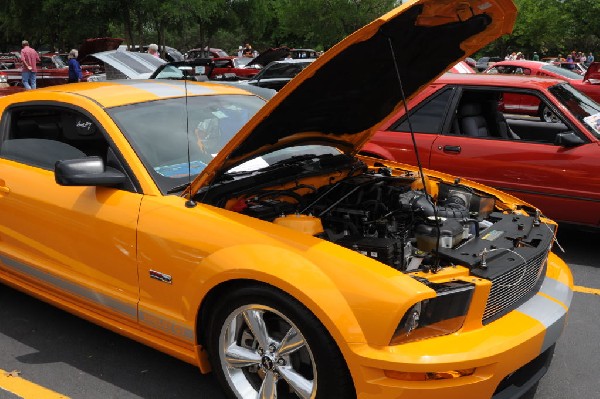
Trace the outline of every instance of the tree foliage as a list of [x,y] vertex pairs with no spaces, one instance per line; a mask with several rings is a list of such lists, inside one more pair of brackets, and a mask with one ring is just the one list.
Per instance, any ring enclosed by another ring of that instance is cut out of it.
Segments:
[[521,51],[529,58],[535,51],[542,56],[554,56],[575,51],[594,52],[600,50],[600,19],[589,17],[600,15],[600,2],[596,0],[514,0],[518,9],[517,20],[512,34],[504,37],[489,45],[479,53],[483,54],[504,56],[508,53]]
[[[154,42],[185,50],[195,47],[212,46],[235,52],[238,46],[249,42],[258,50],[282,45],[326,49],[365,24],[399,4],[400,0],[102,0],[75,0],[68,2],[61,0],[1,0],[0,5],[0,51],[19,49],[22,39],[28,39],[37,50],[66,50],[77,47],[85,38],[110,36],[123,38],[130,45],[139,45]],[[600,14],[600,0],[515,0],[519,11],[513,34],[503,37],[480,52],[492,55],[504,55],[508,52],[521,51],[528,55],[535,51],[541,54],[553,55],[570,51],[594,51],[600,48],[600,18],[591,18]]]

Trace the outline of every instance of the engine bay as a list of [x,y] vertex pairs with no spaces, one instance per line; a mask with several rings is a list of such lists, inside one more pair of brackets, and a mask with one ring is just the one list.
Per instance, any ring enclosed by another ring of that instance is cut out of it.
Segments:
[[467,266],[476,275],[491,278],[504,272],[504,267],[488,268],[492,263],[505,264],[508,256],[528,259],[547,252],[552,242],[553,230],[540,221],[539,213],[531,209],[531,214],[506,212],[495,197],[462,184],[458,181],[449,182],[431,178],[421,179],[418,172],[397,170],[382,165],[368,167],[359,161],[346,170],[328,160],[326,166],[312,160],[273,168],[263,173],[222,182],[214,187],[212,195],[204,193],[203,199],[224,208],[312,235],[358,252],[403,272],[423,271],[428,272],[455,265]]

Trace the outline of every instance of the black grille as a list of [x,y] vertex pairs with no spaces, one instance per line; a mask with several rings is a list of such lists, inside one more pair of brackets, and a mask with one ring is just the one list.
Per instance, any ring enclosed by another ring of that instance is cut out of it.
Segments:
[[541,281],[547,257],[547,252],[543,252],[535,257],[530,259],[526,264],[523,263],[507,272],[492,279],[492,285],[482,320],[484,325],[498,318],[507,313],[530,297],[534,289]]

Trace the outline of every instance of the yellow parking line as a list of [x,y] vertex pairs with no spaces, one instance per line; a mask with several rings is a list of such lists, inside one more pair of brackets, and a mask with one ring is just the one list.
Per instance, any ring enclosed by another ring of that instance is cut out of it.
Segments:
[[591,288],[580,286],[575,286],[574,289],[574,291],[582,293],[592,294],[596,295],[600,295],[600,289]]
[[17,371],[9,372],[0,369],[0,391],[3,390],[11,393],[24,399],[35,399],[39,398],[50,399],[70,399],[66,396],[55,392],[26,380],[20,377]]

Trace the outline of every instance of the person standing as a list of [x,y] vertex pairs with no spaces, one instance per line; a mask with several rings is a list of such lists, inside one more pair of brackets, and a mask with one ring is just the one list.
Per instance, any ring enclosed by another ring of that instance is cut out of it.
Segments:
[[160,57],[158,49],[158,45],[153,43],[148,46],[148,53],[152,55],[157,58],[161,58]]
[[540,60],[539,56],[537,52],[534,52],[533,55],[532,60],[534,61],[538,61]]
[[22,81],[24,86],[26,90],[36,89],[37,62],[41,61],[37,51],[30,47],[27,40],[23,40],[22,43],[21,57],[22,65]]
[[73,83],[80,82],[82,78],[82,73],[80,65],[77,59],[78,55],[78,50],[72,49],[68,55],[68,69],[69,67],[68,76],[68,82]]
[[242,55],[245,57],[254,57],[254,52],[251,45],[248,43],[246,43],[244,48],[242,52]]
[[593,54],[594,53],[590,52],[587,58],[586,62],[586,66],[590,67],[589,66],[590,64],[594,62],[595,59]]

